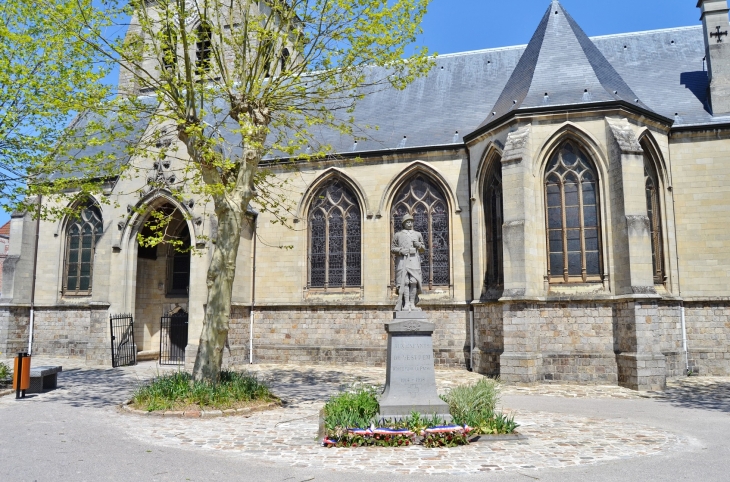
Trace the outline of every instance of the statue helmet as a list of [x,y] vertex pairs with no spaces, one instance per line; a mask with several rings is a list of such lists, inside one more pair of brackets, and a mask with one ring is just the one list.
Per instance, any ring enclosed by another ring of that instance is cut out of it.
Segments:
[[402,219],[401,222],[402,225],[404,225],[406,221],[414,221],[414,218],[409,214],[405,214]]

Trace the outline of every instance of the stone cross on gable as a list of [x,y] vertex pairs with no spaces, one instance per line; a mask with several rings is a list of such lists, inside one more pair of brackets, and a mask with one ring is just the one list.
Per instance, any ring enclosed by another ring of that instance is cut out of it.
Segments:
[[721,27],[717,26],[716,28],[717,32],[714,32],[710,33],[711,38],[712,37],[717,37],[717,41],[718,43],[722,42],[722,37],[724,36],[728,36],[728,31],[720,31]]

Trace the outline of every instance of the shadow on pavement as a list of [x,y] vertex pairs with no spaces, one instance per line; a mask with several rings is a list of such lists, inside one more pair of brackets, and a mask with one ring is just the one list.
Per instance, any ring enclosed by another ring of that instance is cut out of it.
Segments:
[[260,380],[266,381],[275,395],[290,403],[313,402],[326,402],[330,396],[358,382],[374,385],[382,384],[383,380],[374,380],[369,377],[363,377],[355,376],[350,373],[334,370],[322,370],[270,369],[257,373]]
[[678,386],[670,386],[662,393],[655,398],[660,401],[669,403],[677,407],[718,411],[730,413],[730,382],[721,382],[682,383]]

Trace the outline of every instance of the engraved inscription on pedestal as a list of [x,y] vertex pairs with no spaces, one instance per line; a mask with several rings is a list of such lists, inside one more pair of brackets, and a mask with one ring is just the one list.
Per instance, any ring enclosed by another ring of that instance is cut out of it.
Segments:
[[386,386],[380,401],[380,418],[398,418],[409,415],[413,411],[426,415],[438,415],[450,421],[448,405],[438,397],[436,388],[433,353],[432,334],[436,326],[429,322],[425,312],[401,312],[394,312],[394,321],[385,325],[388,336],[388,344]]

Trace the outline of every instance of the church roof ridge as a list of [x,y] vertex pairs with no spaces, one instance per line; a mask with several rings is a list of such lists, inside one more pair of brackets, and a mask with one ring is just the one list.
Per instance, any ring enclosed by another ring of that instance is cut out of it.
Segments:
[[[635,37],[646,35],[656,35],[661,33],[665,33],[689,31],[702,29],[702,25],[692,25],[690,26],[672,27],[635,31],[592,36],[587,37],[592,41],[599,41],[608,40],[616,38]],[[525,49],[528,44],[517,44],[505,46],[495,47],[454,52],[443,54],[438,54],[435,58],[435,60],[473,55],[478,55],[496,52]]]

